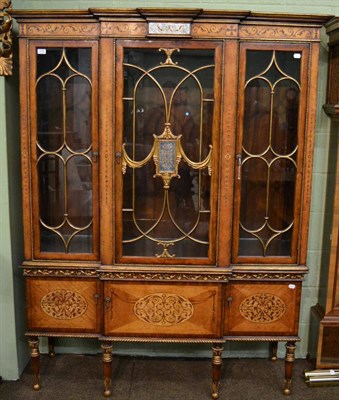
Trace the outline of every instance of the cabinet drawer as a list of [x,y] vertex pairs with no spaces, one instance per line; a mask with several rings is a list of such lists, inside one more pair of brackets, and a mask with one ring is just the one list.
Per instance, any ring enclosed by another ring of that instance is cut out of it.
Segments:
[[299,315],[299,307],[301,291],[301,282],[272,283],[257,284],[252,282],[250,283],[238,283],[230,284],[227,289],[225,307],[225,314],[224,335],[263,335],[267,334],[272,335],[297,335]]
[[91,333],[99,333],[100,329],[101,300],[100,291],[100,282],[92,280],[49,279],[27,278],[27,282],[28,326],[28,330],[41,330],[58,332],[59,331]]
[[114,283],[106,282],[105,287],[105,335],[123,336],[138,335],[136,336],[170,337],[220,337],[220,328],[221,290],[219,285],[206,284],[202,285],[197,284],[183,285],[168,284]]

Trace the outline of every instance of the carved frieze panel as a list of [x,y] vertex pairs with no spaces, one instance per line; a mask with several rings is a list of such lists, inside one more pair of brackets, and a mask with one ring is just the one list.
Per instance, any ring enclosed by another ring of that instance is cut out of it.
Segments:
[[148,27],[148,34],[150,35],[161,36],[190,36],[191,32],[191,24],[189,23],[177,22],[149,22]]
[[94,277],[98,276],[98,272],[96,270],[84,269],[76,268],[78,269],[64,269],[44,268],[24,268],[24,276],[32,276],[65,277],[81,277],[85,278]]
[[171,273],[143,272],[100,272],[100,279],[105,280],[132,280],[173,281],[192,281],[215,282],[227,282],[229,275],[221,273],[212,274],[206,273],[207,274],[197,273],[187,273],[175,272]]

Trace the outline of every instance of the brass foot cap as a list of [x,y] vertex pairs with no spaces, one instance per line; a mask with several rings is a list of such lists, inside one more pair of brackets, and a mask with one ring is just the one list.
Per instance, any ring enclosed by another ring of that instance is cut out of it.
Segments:
[[219,397],[219,393],[212,393],[212,399],[218,399]]
[[276,356],[272,356],[274,357],[271,357],[271,361],[277,361],[277,357]]
[[38,391],[42,388],[41,387],[40,383],[37,383],[33,385],[33,389],[36,391]]
[[54,352],[50,352],[49,355],[50,358],[54,358],[56,355],[56,353]]
[[110,397],[112,394],[111,390],[107,389],[104,391],[104,397]]
[[284,395],[288,395],[287,396],[291,394],[291,390],[289,388],[285,388],[284,391]]

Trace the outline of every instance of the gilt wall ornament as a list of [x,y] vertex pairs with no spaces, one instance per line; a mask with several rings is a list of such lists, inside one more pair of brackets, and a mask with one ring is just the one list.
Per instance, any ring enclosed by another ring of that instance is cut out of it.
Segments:
[[286,305],[282,299],[274,295],[261,293],[250,296],[244,299],[240,305],[239,310],[241,315],[246,319],[252,322],[257,323],[271,323],[281,318],[284,314],[286,310]]
[[191,318],[194,310],[193,305],[188,299],[174,294],[166,293],[154,293],[156,294],[149,295],[139,299],[134,306],[134,314],[141,320],[152,325],[165,326],[171,326],[179,324]]
[[86,311],[88,306],[85,298],[81,294],[68,290],[64,289],[60,289],[47,293],[41,300],[41,307],[44,312],[48,315],[53,318],[64,320],[68,320],[77,318],[83,315]]
[[0,76],[8,75],[12,75],[12,65],[13,63],[12,58],[13,57],[12,50],[12,18],[7,11],[12,9],[12,4],[11,0],[0,0]]

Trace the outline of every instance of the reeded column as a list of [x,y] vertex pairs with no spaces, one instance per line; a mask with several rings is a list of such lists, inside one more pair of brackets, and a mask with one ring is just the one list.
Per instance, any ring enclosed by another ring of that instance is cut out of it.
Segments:
[[216,343],[218,344],[214,344],[213,349],[212,370],[212,398],[214,399],[218,399],[219,397],[219,389],[221,373],[222,359],[221,355],[222,357],[223,345],[220,343]]
[[110,397],[112,393],[111,389],[112,379],[111,380],[112,372],[112,348],[113,346],[109,343],[106,342],[101,345],[102,351],[103,349],[102,359],[103,363],[104,383],[104,393],[103,393],[105,397]]
[[296,346],[294,341],[292,342],[287,342],[286,345],[285,369],[285,383],[284,394],[286,395],[290,395],[291,391],[292,374],[293,370],[293,365],[295,358],[295,352]]
[[30,337],[28,341],[29,346],[30,348],[31,364],[34,376],[33,387],[33,389],[37,391],[41,389],[40,380],[40,360],[39,343],[39,339],[36,337]]

